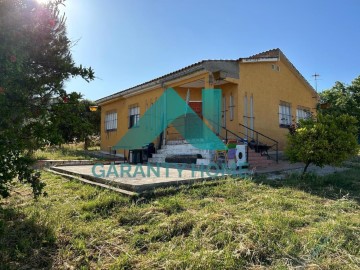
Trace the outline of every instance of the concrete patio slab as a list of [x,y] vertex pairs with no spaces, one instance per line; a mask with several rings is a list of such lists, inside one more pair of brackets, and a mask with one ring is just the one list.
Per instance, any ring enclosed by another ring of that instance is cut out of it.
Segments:
[[[230,173],[222,170],[209,170],[206,168],[184,168],[180,167],[176,168],[143,165],[117,164],[110,165],[98,164],[93,165],[65,166],[57,166],[50,168],[54,171],[83,178],[88,180],[112,186],[129,191],[140,193],[158,188],[163,188],[171,186],[176,186],[190,184],[229,177]],[[235,171],[237,175],[242,175],[250,173],[246,170]]]
[[[100,186],[117,188],[120,193],[123,189],[125,194],[130,192],[139,193],[147,192],[159,188],[164,188],[172,186],[188,185],[201,182],[227,178],[228,176],[243,177],[247,175],[258,174],[265,174],[269,179],[280,180],[286,178],[289,173],[301,173],[305,164],[299,163],[291,164],[286,161],[280,161],[279,163],[265,168],[255,168],[251,171],[247,170],[233,171],[215,170],[211,170],[204,166],[176,165],[172,164],[152,165],[132,165],[124,163],[117,164],[101,163],[84,163],[61,165],[51,167],[51,170],[74,178],[79,180],[84,179],[88,180],[83,182],[89,183],[91,182]],[[309,166],[308,171],[320,175],[324,175],[342,171],[348,168],[341,168],[326,166],[322,168],[314,166]]]

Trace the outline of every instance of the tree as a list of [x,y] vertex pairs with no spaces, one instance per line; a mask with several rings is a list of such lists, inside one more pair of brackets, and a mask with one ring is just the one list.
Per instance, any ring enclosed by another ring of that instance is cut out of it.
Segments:
[[35,0],[0,0],[0,157],[0,196],[8,196],[12,181],[16,177],[22,182],[29,183],[32,187],[35,196],[41,195],[44,185],[40,180],[40,174],[31,168],[32,160],[31,155],[33,151],[43,146],[51,135],[52,130],[49,112],[52,99],[66,95],[63,85],[65,81],[71,77],[80,76],[88,81],[95,79],[93,69],[76,65],[73,60],[70,51],[72,44],[66,34],[65,19],[64,15],[60,15],[59,7],[63,4],[65,0],[54,0],[46,4],[40,4]]
[[323,108],[320,107],[320,110],[323,114],[337,116],[344,114],[347,114],[355,117],[358,121],[358,130],[360,133],[360,76],[354,79],[350,85],[346,85],[340,82],[336,82],[334,86],[331,89],[323,91],[320,95],[321,101],[320,103],[323,104]]
[[59,98],[51,107],[50,120],[52,124],[52,129],[57,131],[52,138],[48,139],[51,143],[56,144],[69,143],[74,141],[75,139],[79,141],[84,141],[84,148],[87,149],[89,145],[89,135],[100,135],[100,111],[92,112],[90,111],[89,107],[96,105],[91,101],[82,99],[82,95],[80,93],[72,92],[66,96],[66,102]]
[[321,167],[325,165],[339,165],[345,160],[358,153],[357,132],[357,121],[354,117],[346,115],[335,116],[318,114],[316,117],[312,117],[304,120],[300,120],[300,124],[293,124],[288,135],[288,142],[285,153],[289,158],[291,162],[303,162],[306,163],[302,174],[306,173],[308,167],[311,163]]

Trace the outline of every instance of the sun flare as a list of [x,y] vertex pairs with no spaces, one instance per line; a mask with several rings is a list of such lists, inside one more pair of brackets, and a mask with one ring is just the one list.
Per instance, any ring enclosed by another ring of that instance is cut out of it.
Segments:
[[36,0],[38,3],[43,4],[47,4],[50,0]]

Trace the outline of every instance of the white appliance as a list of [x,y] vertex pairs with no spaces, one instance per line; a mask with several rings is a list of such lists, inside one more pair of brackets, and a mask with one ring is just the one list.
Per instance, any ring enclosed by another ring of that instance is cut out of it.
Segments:
[[236,145],[236,164],[237,166],[241,166],[245,163],[246,163],[247,158],[246,157],[246,145]]

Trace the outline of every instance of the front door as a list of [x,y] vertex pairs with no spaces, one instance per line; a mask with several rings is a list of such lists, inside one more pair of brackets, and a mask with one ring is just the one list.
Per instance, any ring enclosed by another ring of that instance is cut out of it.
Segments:
[[192,108],[192,109],[202,120],[202,101],[189,101],[189,107]]
[[[195,123],[193,119],[194,115],[187,115],[186,128],[186,136],[188,139],[195,138],[202,138],[203,134],[202,129],[202,125],[200,128],[199,126],[195,127],[193,126]],[[202,114],[202,101],[189,101],[189,106],[197,115],[199,117],[202,119],[203,119]]]

